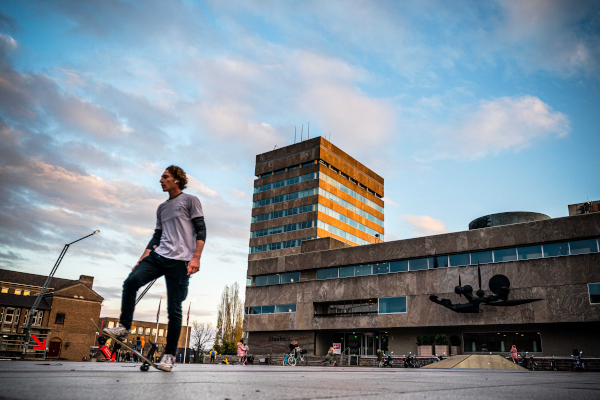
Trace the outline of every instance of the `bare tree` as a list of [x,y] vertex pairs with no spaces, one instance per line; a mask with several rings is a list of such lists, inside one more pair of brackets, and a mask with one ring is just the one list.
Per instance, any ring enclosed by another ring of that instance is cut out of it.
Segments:
[[228,352],[232,351],[233,347],[241,338],[242,334],[243,312],[243,303],[239,296],[239,285],[235,283],[230,287],[226,285],[223,291],[220,304],[218,309],[217,332],[215,341],[216,345],[221,346],[221,352]]
[[215,340],[216,331],[211,323],[200,323],[195,320],[192,323],[192,330],[190,342],[191,342],[196,354],[198,360],[202,359],[204,353],[208,351],[208,345]]

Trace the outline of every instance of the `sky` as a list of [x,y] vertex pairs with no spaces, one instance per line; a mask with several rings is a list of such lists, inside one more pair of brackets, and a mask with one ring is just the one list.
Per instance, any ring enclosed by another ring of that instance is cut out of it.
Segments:
[[[0,8],[0,268],[47,275],[64,245],[98,229],[102,232],[72,246],[55,276],[77,280],[81,274],[95,276],[94,289],[105,298],[101,316],[119,316],[121,285],[153,234],[157,206],[167,198],[159,186],[160,174],[172,163],[184,168],[191,180],[186,192],[200,197],[205,214],[208,235],[199,273],[193,276],[184,309],[191,307],[190,320],[215,323],[218,303],[225,284],[245,287],[255,155],[294,143],[294,129],[326,138],[385,179],[385,241],[467,230],[469,221],[486,214],[509,211],[536,211],[554,218],[568,215],[568,204],[600,199],[600,131],[600,2],[594,1],[333,1],[66,1],[4,0]],[[152,321],[166,290],[161,278],[139,304],[134,318]]]

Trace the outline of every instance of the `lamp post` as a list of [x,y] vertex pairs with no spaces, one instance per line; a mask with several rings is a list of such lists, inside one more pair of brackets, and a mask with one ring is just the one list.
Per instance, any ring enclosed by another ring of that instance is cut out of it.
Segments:
[[97,230],[92,233],[77,240],[72,242],[65,245],[54,266],[47,278],[40,292],[37,296],[35,301],[29,312],[27,328],[26,328],[23,345],[22,352],[20,359],[23,360],[25,359],[27,349],[28,349],[33,318],[34,314],[50,283],[57,269],[65,255],[70,245],[71,245],[93,235],[101,231]]

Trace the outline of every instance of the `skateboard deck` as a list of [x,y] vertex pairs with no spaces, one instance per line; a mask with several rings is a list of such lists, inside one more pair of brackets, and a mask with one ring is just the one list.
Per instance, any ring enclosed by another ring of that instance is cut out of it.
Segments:
[[105,332],[99,327],[95,321],[91,318],[92,323],[96,328],[98,332],[109,337],[131,351],[146,362],[140,366],[140,370],[144,371],[148,371],[148,365],[149,365],[156,369],[160,371],[156,364],[151,361],[128,344]]

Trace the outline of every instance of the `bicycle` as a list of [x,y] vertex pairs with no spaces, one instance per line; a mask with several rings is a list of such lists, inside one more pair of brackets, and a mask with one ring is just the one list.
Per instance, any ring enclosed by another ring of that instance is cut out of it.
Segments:
[[298,356],[295,360],[296,365],[305,366],[307,365],[307,360],[304,355],[308,352],[305,350],[298,349]]

